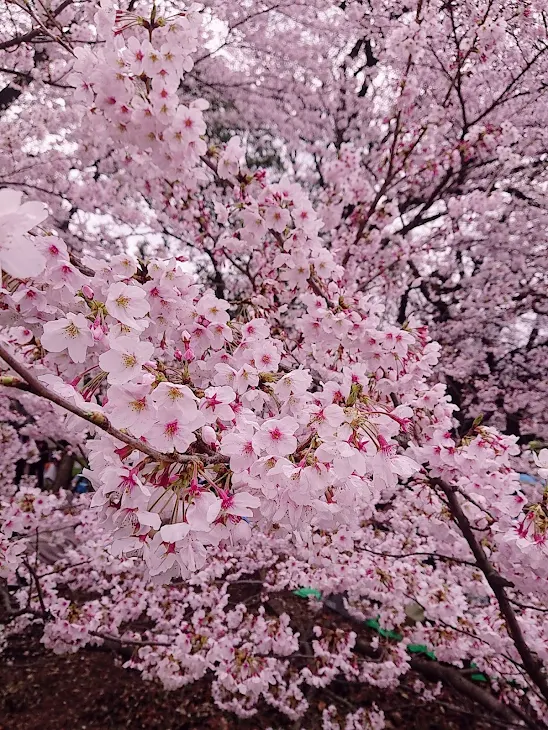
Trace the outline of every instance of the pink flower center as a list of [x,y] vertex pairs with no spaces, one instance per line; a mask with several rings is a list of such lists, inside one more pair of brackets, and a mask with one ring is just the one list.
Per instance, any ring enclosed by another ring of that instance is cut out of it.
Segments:
[[207,406],[205,407],[213,409],[218,405],[222,404],[222,401],[218,399],[216,394],[212,395],[214,396],[208,397],[206,398]]
[[164,431],[165,435],[168,437],[172,438],[177,434],[179,429],[178,422],[179,421],[175,420],[166,424]]

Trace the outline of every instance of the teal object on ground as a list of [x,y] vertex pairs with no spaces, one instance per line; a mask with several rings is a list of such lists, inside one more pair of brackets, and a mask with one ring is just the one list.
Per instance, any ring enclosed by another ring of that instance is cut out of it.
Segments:
[[426,645],[410,644],[407,646],[407,650],[411,653],[419,654],[423,654],[428,657],[434,660],[437,660],[436,655],[431,651],[430,651]]
[[299,597],[303,598],[307,598],[311,596],[316,597],[319,601],[322,597],[322,593],[318,589],[302,587],[297,590],[293,591],[293,594]]
[[[486,682],[488,681],[488,677],[484,674],[483,673],[478,671],[478,672],[471,675],[470,679],[477,681]],[[471,663],[470,668],[472,669],[476,669],[478,668],[476,664],[475,663]]]
[[392,639],[396,641],[401,641],[404,637],[399,633],[381,628],[378,619],[369,619],[365,621],[365,625],[373,629],[383,637]]
[[[402,635],[394,631],[383,629],[379,623],[378,618],[373,619],[368,619],[364,622],[366,626],[376,631],[379,635],[399,642],[403,639]],[[437,660],[435,653],[428,649],[427,645],[413,644],[407,645],[407,651],[414,654],[422,654],[433,660]],[[322,593],[318,589],[303,587],[293,591],[293,594],[302,598],[306,598],[313,596],[319,600],[322,598]],[[487,682],[488,678],[485,674],[478,672],[471,675],[470,679],[474,681]],[[476,668],[476,664],[472,664],[470,668]]]

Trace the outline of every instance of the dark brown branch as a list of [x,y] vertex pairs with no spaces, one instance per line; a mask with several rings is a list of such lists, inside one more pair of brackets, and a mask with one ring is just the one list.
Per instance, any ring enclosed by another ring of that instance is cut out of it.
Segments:
[[384,557],[398,560],[416,556],[422,556],[445,562],[450,562],[475,568],[478,566],[474,562],[441,554],[424,551],[420,551],[408,553],[396,554],[391,554],[373,550],[368,548],[361,547],[365,552]]
[[410,667],[431,681],[438,682],[451,686],[456,690],[501,718],[514,725],[517,717],[524,721],[528,727],[534,730],[539,730],[542,726],[516,708],[504,705],[491,694],[464,677],[458,669],[423,659],[414,658],[410,659]]
[[493,568],[477,538],[459,502],[455,489],[441,479],[433,479],[433,483],[443,491],[447,499],[452,515],[468,544],[476,560],[478,568],[482,571],[497,600],[502,615],[506,624],[507,630],[523,663],[523,668],[546,700],[548,700],[548,682],[541,662],[528,646],[513,608],[505,590],[510,584]]
[[46,606],[40,582],[39,578],[34,568],[31,565],[29,560],[25,561],[25,566],[28,570],[32,577],[36,586],[37,594],[40,605],[41,611],[45,619],[49,613]]
[[140,647],[145,646],[160,646],[169,647],[173,646],[173,642],[158,641],[152,640],[140,640],[126,639],[95,631],[90,631],[89,635],[103,640],[109,642],[117,643],[121,645],[136,646]]
[[[0,42],[0,50],[4,50],[24,43],[28,43],[41,36],[44,32],[43,28],[36,28],[28,32],[14,37],[6,41]],[[73,0],[63,0],[63,2],[48,15],[53,18],[57,16],[65,9],[73,3]]]

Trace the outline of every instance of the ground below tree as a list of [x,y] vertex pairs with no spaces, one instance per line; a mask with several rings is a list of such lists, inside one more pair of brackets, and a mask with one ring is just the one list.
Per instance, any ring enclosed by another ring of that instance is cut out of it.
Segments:
[[319,690],[310,697],[311,709],[300,722],[295,723],[264,705],[253,719],[242,720],[215,707],[209,689],[207,678],[176,691],[166,691],[157,683],[143,681],[136,672],[122,668],[123,661],[114,651],[86,650],[70,655],[56,655],[44,649],[35,636],[27,635],[12,640],[0,663],[0,730],[265,730],[269,728],[276,730],[318,730],[321,726],[321,712],[327,705],[334,704],[344,713],[375,702],[385,711],[388,729],[415,730],[501,730],[506,724],[485,716],[485,711],[453,692],[445,691],[436,703],[426,704],[421,701],[412,686],[417,677],[410,672],[405,683],[393,692],[343,682],[332,684],[328,690]]

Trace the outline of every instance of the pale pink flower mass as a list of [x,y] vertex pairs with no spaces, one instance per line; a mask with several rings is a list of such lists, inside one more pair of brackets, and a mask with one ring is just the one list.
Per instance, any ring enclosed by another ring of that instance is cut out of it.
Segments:
[[[319,730],[379,730],[398,721],[387,700],[404,691],[407,702],[444,703],[444,718],[459,710],[448,703],[455,687],[505,725],[545,728],[548,693],[548,535],[546,187],[547,30],[541,1],[294,3],[268,7],[260,2],[117,6],[105,0],[44,9],[27,2],[0,8],[0,148],[0,591],[4,595],[2,645],[29,630],[57,654],[105,644],[132,647],[130,667],[173,690],[204,678],[218,711],[248,718],[268,706],[295,727],[311,716]],[[341,682],[368,685],[379,704],[352,708],[335,688]],[[67,463],[79,463],[94,492],[80,494],[59,483]],[[49,491],[38,487],[45,453],[65,466]],[[279,593],[287,614],[274,608]]]

